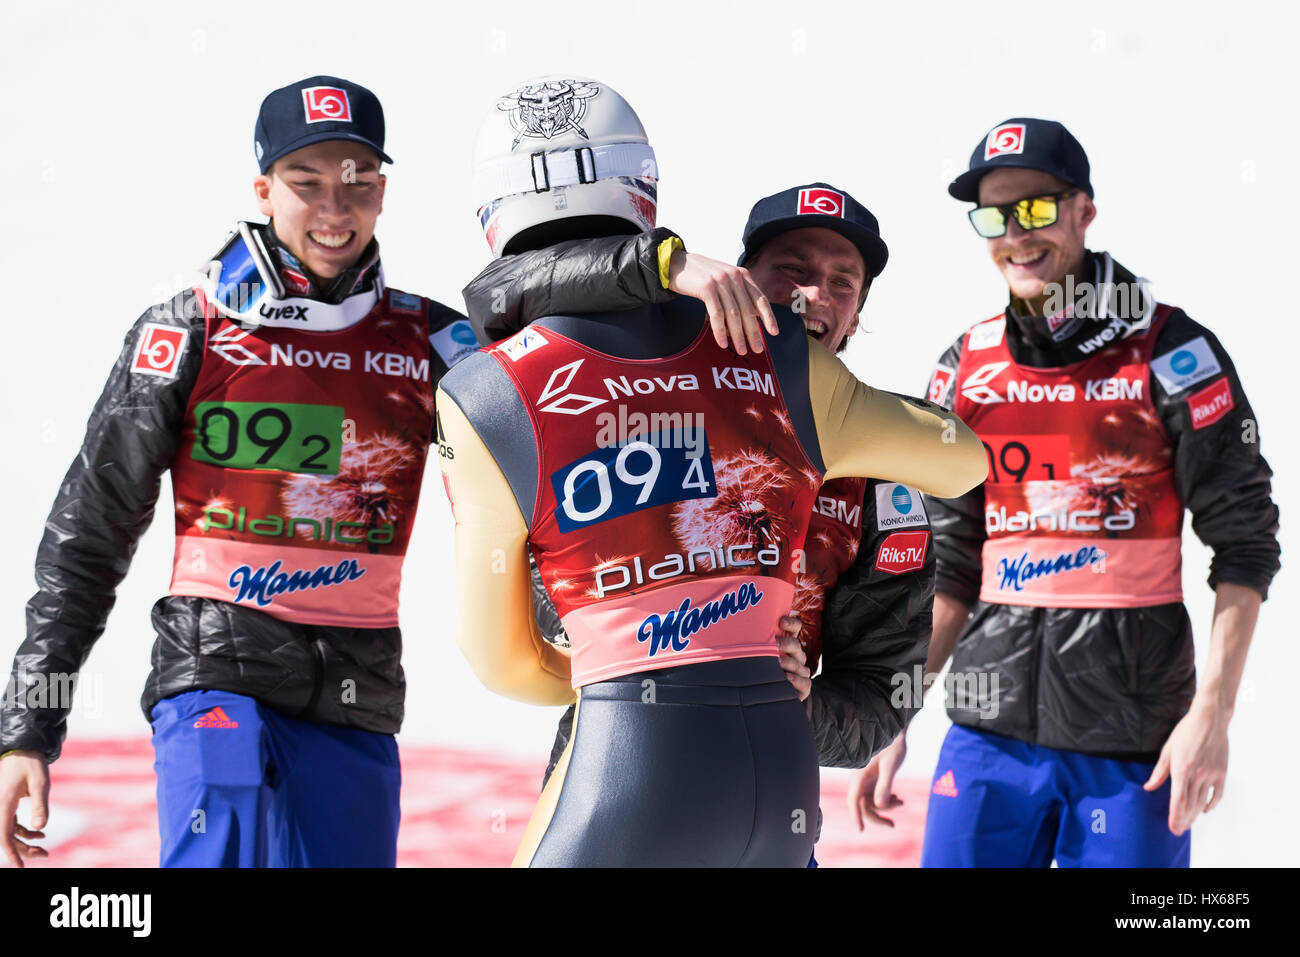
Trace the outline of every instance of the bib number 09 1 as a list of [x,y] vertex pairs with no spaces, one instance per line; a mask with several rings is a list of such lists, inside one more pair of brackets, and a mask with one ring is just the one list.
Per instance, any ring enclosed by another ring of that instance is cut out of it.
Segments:
[[716,494],[711,460],[706,441],[690,454],[683,448],[664,441],[655,444],[645,441],[632,441],[622,446],[599,449],[552,474],[552,486],[559,506],[556,515],[560,531],[566,532],[656,506],[694,498],[709,498]]
[[1071,477],[1070,440],[1068,434],[1039,434],[1035,435],[982,435],[990,467],[987,481],[996,484],[1065,479]]
[[195,441],[192,452],[193,459],[228,468],[269,470],[315,474],[338,474],[344,407],[286,403],[229,402],[204,402],[195,407]]

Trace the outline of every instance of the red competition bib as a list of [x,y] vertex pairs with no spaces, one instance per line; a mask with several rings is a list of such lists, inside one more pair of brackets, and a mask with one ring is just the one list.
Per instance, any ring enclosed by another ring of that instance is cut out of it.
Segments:
[[792,608],[796,573],[815,495],[823,479],[799,445],[768,352],[740,357],[719,348],[706,327],[685,352],[664,359],[626,360],[598,353],[550,329],[531,327],[491,351],[515,384],[531,417],[540,459],[536,503],[528,535],[540,572],[572,643],[574,687],[635,672],[713,660],[778,655],[774,636],[778,619]]
[[990,465],[984,488],[987,539],[984,545],[981,601],[1041,607],[1137,607],[1181,601],[1181,505],[1174,483],[1172,446],[1149,395],[1151,350],[1170,308],[1160,305],[1149,329],[1068,367],[1041,369],[1017,365],[1006,343],[1004,317],[975,325],[966,337],[957,371],[954,410],[984,441]]
[[396,626],[401,569],[416,510],[433,418],[427,300],[389,288],[364,318],[342,330],[325,332],[266,325],[249,330],[209,313],[203,361],[186,413],[183,438],[172,468],[176,505],[176,546],[171,594],[225,600],[292,622],[355,627]]
[[826,481],[818,491],[804,547],[804,561],[797,576],[793,607],[803,621],[799,639],[804,644],[809,669],[816,674],[822,646],[821,636],[824,608],[827,595],[838,579],[854,562],[862,539],[863,503],[867,479],[850,477]]

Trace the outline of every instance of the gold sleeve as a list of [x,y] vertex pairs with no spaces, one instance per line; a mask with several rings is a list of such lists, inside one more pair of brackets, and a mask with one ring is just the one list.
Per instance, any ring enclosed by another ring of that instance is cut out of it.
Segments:
[[461,410],[440,388],[435,399],[439,420],[439,461],[455,519],[455,558],[457,581],[456,642],[478,678],[492,691],[515,700],[542,705],[564,705],[577,698],[570,684],[570,660],[543,637],[534,619],[527,545],[527,525],[505,476]]
[[852,475],[902,483],[939,498],[956,498],[984,481],[989,464],[980,438],[954,413],[920,399],[907,399],[872,388],[857,380],[844,364],[817,341],[809,340],[809,391],[827,480]]
[[657,260],[659,272],[659,278],[662,288],[667,289],[670,283],[669,275],[672,255],[679,250],[684,250],[684,243],[679,237],[673,236],[661,242],[657,248]]

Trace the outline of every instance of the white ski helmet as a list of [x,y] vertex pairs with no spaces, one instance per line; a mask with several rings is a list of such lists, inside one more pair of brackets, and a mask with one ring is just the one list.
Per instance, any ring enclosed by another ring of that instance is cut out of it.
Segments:
[[653,229],[656,220],[657,172],[655,157],[639,118],[620,94],[600,82],[566,73],[531,79],[498,99],[481,127],[475,145],[472,189],[482,227],[494,257],[502,257],[511,241],[531,227],[577,217],[611,217],[628,225],[628,233]]

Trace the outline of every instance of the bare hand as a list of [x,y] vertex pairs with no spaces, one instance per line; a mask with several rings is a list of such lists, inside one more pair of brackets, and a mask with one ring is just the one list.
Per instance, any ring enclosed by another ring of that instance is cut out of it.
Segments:
[[807,658],[799,637],[802,625],[801,619],[796,615],[792,614],[780,618],[779,625],[782,630],[776,636],[778,647],[781,652],[779,662],[789,681],[795,689],[799,700],[804,701],[811,693],[811,672],[807,665]]
[[673,292],[702,300],[706,305],[709,321],[718,345],[727,348],[728,335],[738,355],[746,355],[749,347],[761,354],[764,345],[760,322],[770,335],[778,335],[778,327],[768,299],[750,277],[748,270],[697,254],[676,250],[670,261],[668,288]]
[[864,818],[880,825],[894,827],[893,819],[884,816],[881,812],[902,806],[903,802],[892,790],[893,780],[906,755],[905,733],[900,732],[893,742],[874,756],[864,769],[854,778],[848,793],[849,808],[855,815],[859,831],[864,831]]
[[[45,838],[42,829],[47,823],[49,782],[48,769],[44,756],[29,750],[13,752],[0,760],[0,843],[6,857],[14,867],[23,868],[23,858],[45,858],[49,854],[44,848],[25,842]],[[19,800],[24,797],[32,798],[31,818],[32,830],[18,824],[16,813]]]
[[1199,705],[1194,701],[1192,708],[1178,723],[1163,746],[1156,765],[1143,788],[1150,792],[1160,787],[1166,778],[1172,778],[1168,826],[1173,835],[1182,836],[1200,813],[1212,810],[1222,798],[1226,778],[1228,759],[1227,719],[1222,712],[1210,705]]

